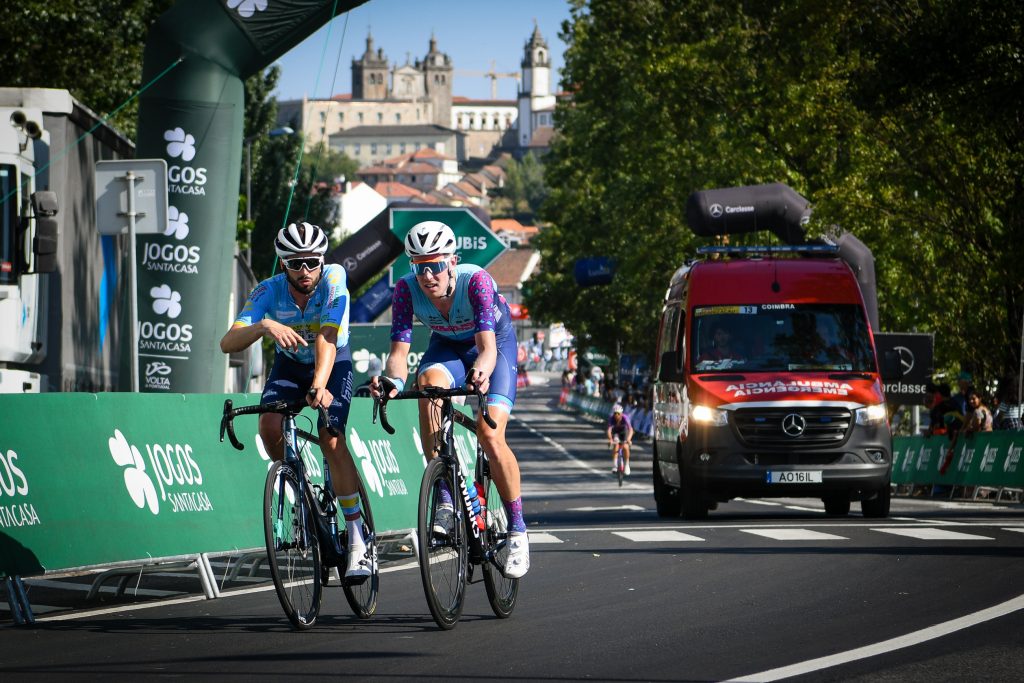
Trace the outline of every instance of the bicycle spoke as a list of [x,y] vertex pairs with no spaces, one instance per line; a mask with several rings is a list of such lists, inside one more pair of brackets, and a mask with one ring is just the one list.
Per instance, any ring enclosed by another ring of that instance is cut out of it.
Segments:
[[[442,480],[448,481],[448,490],[454,494],[455,488],[449,467],[438,457],[428,464],[421,487],[418,518],[419,560],[425,595],[432,615],[438,625],[445,629],[451,629],[457,622],[462,610],[466,579],[468,555],[464,525],[457,515],[451,515],[450,524],[444,519],[437,517],[436,512],[441,499],[440,486]],[[443,537],[437,538],[440,530],[444,531]]]
[[492,557],[492,561],[486,561],[483,566],[485,587],[492,610],[497,617],[506,618],[510,616],[515,606],[518,593],[518,579],[507,578],[501,573],[507,559],[508,520],[506,511],[498,493],[492,482],[486,481],[487,489],[485,519],[488,526],[484,537],[485,551]]
[[264,499],[264,522],[269,565],[277,594],[286,615],[296,628],[303,629],[311,627],[318,616],[321,600],[321,564],[319,544],[309,511],[312,510],[312,500],[307,490],[305,506],[299,496],[298,480],[294,472],[281,462],[275,462],[268,473]]

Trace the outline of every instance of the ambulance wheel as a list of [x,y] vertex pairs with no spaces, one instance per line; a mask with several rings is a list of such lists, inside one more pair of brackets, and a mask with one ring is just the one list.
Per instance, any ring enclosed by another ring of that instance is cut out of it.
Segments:
[[678,490],[669,486],[663,481],[656,454],[653,469],[653,489],[656,506],[656,510],[659,517],[668,518],[678,518],[680,514],[680,495]]
[[887,484],[872,497],[861,501],[861,505],[863,516],[867,518],[885,518],[889,516],[890,508],[890,499],[891,495],[890,486]]
[[826,514],[829,516],[838,517],[847,516],[850,510],[851,504],[848,494],[832,494],[822,498],[824,505]]

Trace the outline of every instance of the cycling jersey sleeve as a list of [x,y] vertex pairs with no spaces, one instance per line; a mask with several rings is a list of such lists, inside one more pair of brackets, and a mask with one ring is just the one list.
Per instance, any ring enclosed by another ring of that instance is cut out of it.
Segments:
[[233,324],[233,327],[242,327],[249,326],[261,320],[265,317],[274,298],[268,283],[265,280],[254,288],[244,306]]
[[476,332],[487,331],[494,331],[496,327],[494,308],[496,294],[493,279],[485,270],[479,270],[472,275],[469,282],[468,295],[474,314],[474,320]]
[[342,326],[347,322],[344,317],[347,306],[348,292],[346,284],[346,277],[345,270],[341,268],[327,270],[324,276],[328,288],[326,304],[321,311],[320,322],[320,327],[333,327],[339,330],[339,340],[343,338],[342,331]]
[[413,310],[413,302],[408,283],[405,279],[401,279],[396,283],[393,295],[391,341],[412,343]]

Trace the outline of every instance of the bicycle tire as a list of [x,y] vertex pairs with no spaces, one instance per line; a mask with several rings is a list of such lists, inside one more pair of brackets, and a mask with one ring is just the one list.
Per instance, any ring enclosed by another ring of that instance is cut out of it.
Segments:
[[[374,523],[369,499],[361,482],[358,489],[362,514],[363,535],[366,542],[367,553],[371,563],[371,575],[359,584],[347,583],[342,579],[343,591],[347,601],[354,614],[361,619],[369,619],[376,612],[379,583],[379,570],[377,558],[377,547]],[[344,547],[347,548],[347,537],[343,539]]]
[[[264,496],[264,525],[269,567],[278,598],[287,617],[296,629],[303,630],[313,627],[318,616],[322,599],[322,567],[319,541],[313,520],[309,515],[314,508],[311,489],[305,488],[305,514],[295,515],[301,508],[296,497],[299,487],[298,475],[288,466],[279,461],[272,464],[266,480]],[[282,494],[286,497],[279,507],[279,501]]]
[[[439,627],[447,631],[456,625],[463,609],[467,578],[468,556],[467,538],[462,507],[459,501],[452,470],[442,459],[436,457],[426,466],[420,489],[417,532],[418,544],[418,558],[424,591],[430,613]],[[436,505],[440,499],[440,481],[447,481],[452,495],[456,513],[453,517],[452,528],[446,538],[437,538],[433,531]]]
[[[505,577],[499,568],[504,566],[507,555],[507,546],[501,546],[501,550],[496,550],[494,560],[498,564],[485,560],[483,567],[483,576],[486,593],[493,612],[498,618],[504,619],[510,616],[515,607],[518,593],[519,579]],[[487,491],[485,499],[485,518],[487,528],[484,537],[485,551],[493,551],[508,538],[508,520],[506,511],[497,490],[492,481],[485,476],[486,482],[482,482]]]
[[623,485],[624,474],[624,458],[621,446],[617,452],[616,463],[616,469],[619,488]]

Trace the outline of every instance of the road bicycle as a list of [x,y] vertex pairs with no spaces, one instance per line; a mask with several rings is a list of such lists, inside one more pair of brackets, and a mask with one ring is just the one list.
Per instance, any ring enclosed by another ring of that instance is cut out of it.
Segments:
[[622,487],[625,473],[624,443],[620,438],[616,437],[614,442],[616,449],[615,469],[619,486]]
[[[370,503],[361,482],[358,489],[362,517],[361,521],[371,573],[369,577],[344,579],[348,553],[348,535],[344,524],[338,524],[338,506],[326,457],[321,458],[325,482],[322,486],[312,483],[308,472],[318,464],[308,445],[319,445],[318,437],[297,427],[295,418],[308,405],[304,399],[292,402],[282,401],[234,408],[229,398],[224,404],[220,430],[221,443],[226,431],[233,446],[240,451],[244,448],[235,435],[233,421],[236,416],[248,414],[279,413],[283,416],[284,459],[271,463],[264,488],[263,515],[268,561],[277,595],[285,614],[296,629],[304,630],[314,626],[320,611],[323,587],[329,583],[333,568],[337,567],[345,597],[354,614],[361,619],[369,619],[376,610],[379,581],[376,535]],[[328,422],[326,410],[321,406],[317,408],[330,434],[337,436],[339,432]]]
[[[471,418],[454,408],[452,398],[460,396],[477,396],[484,422],[495,429],[495,424],[487,413],[485,397],[478,389],[445,389],[434,387],[404,391],[388,399],[387,395],[396,386],[381,376],[383,396],[374,400],[373,419],[375,424],[379,413],[381,423],[388,435],[396,432],[388,422],[386,409],[388,400],[429,399],[440,427],[437,439],[436,456],[429,461],[423,475],[419,494],[417,528],[417,552],[423,587],[431,615],[441,629],[450,630],[457,624],[463,610],[466,585],[473,582],[474,568],[481,567],[485,589],[492,610],[498,618],[508,618],[514,609],[518,593],[518,579],[504,577],[503,570],[508,553],[508,518],[503,504],[491,478],[488,459],[478,441],[473,475],[475,490],[479,492],[474,501],[469,492],[467,464],[459,457],[455,447],[454,426],[456,422],[476,434],[476,424]],[[446,527],[444,518],[438,518],[442,487],[447,487],[453,502],[452,523]]]

